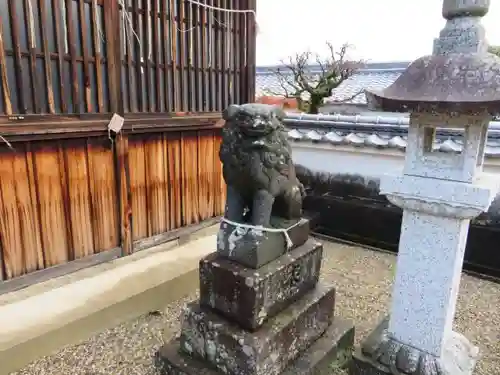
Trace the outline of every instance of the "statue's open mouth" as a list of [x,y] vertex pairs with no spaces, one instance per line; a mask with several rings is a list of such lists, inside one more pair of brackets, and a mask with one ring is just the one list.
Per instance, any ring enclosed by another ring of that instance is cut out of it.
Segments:
[[274,129],[267,126],[262,126],[256,125],[258,126],[254,126],[242,127],[241,129],[244,134],[251,137],[260,137],[267,134],[272,132],[273,130]]

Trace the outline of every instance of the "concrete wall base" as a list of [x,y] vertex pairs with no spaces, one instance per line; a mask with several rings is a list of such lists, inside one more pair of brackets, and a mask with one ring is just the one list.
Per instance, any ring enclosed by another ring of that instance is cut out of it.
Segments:
[[99,332],[149,312],[162,309],[170,303],[191,293],[198,288],[198,260],[214,251],[216,247],[215,229],[205,230],[203,238],[193,238],[179,247],[177,241],[161,245],[135,254],[93,267],[15,292],[2,295],[0,301],[0,375],[8,374],[21,368],[33,360],[52,353],[65,346],[80,342]]

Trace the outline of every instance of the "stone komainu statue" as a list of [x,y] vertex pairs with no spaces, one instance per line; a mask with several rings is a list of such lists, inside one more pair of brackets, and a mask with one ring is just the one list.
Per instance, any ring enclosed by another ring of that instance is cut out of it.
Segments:
[[227,187],[227,198],[225,212],[225,218],[234,222],[266,227],[270,225],[271,215],[288,219],[297,219],[301,217],[302,200],[304,196],[304,190],[303,186],[296,177],[291,154],[291,147],[288,141],[282,121],[284,113],[279,107],[263,104],[245,104],[243,105],[231,105],[223,112],[223,117],[226,122],[223,129],[222,142],[219,154],[223,167],[223,174]]

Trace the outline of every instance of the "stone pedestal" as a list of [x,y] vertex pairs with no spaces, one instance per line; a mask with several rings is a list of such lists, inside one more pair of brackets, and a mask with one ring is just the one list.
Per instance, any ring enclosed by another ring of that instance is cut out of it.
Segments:
[[[319,283],[323,245],[310,238],[304,243],[289,250],[282,241],[280,249],[274,249],[276,256],[256,269],[218,252],[214,253],[200,261],[200,300],[187,305],[182,316],[182,329],[179,337],[166,344],[158,353],[157,362],[163,374],[178,375],[271,375],[304,373],[309,374],[327,374],[332,365],[338,365],[350,356],[354,338],[354,328],[351,323],[334,316],[335,296],[335,286]],[[298,228],[303,234],[304,226]]]
[[[308,238],[310,229],[309,220],[303,218],[296,220],[287,220],[276,217],[271,217],[271,225],[274,230],[283,230],[286,234],[282,232],[268,232],[257,229],[249,229],[223,222],[217,237],[217,250],[218,254],[223,256],[245,266],[256,269],[275,259],[288,251],[304,244]],[[287,235],[291,242],[290,246],[286,243]]]

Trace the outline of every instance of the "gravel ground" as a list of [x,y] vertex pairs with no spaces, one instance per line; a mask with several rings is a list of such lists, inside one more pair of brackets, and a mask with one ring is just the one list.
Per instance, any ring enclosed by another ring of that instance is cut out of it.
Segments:
[[[182,307],[186,302],[196,298],[196,293],[168,306],[164,311],[152,313],[103,332],[77,345],[67,347],[52,355],[36,361],[12,375],[157,375],[152,364],[154,352],[161,346],[164,337],[169,338],[179,330],[179,315]],[[395,256],[349,246],[325,242],[325,257],[322,270],[323,280],[337,284],[338,296],[335,313],[351,319],[356,323],[356,341],[364,338],[386,313],[390,298],[391,285],[394,272]],[[463,275],[457,313],[455,322],[456,330],[464,334],[480,347],[482,357],[476,368],[475,375],[487,375],[500,374],[500,293],[500,285],[469,276]],[[339,370],[333,370],[332,375],[345,373]]]

